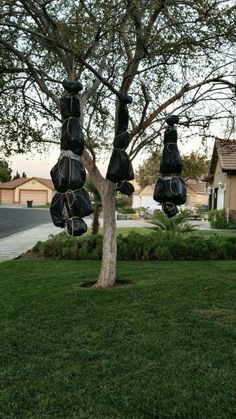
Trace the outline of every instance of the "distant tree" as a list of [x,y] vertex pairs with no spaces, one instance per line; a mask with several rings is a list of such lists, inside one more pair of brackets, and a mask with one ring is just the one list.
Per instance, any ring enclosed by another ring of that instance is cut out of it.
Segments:
[[11,180],[11,176],[12,170],[9,166],[9,164],[4,160],[0,160],[0,182],[6,182]]
[[196,152],[192,152],[188,155],[184,155],[182,158],[183,164],[182,175],[181,173],[182,178],[186,181],[191,180],[199,180],[205,175],[207,175],[209,169],[210,161],[206,158],[207,157]]
[[17,179],[23,178],[27,178],[27,176],[25,172],[23,171],[21,176],[18,170],[17,171],[15,175],[14,175],[12,179],[14,180]]
[[159,175],[160,160],[161,156],[161,151],[157,150],[141,164],[139,166],[137,172],[137,181],[140,186],[140,187],[144,187],[148,185],[153,184],[155,183]]
[[[183,155],[182,158],[183,167],[181,176],[185,181],[192,180],[198,181],[202,176],[207,174],[209,166],[209,161],[205,156],[200,154],[196,152],[192,152],[188,155]],[[155,152],[140,165],[139,166],[137,172],[138,178],[137,180],[140,186],[143,187],[155,183],[159,175],[160,160],[161,156],[161,151],[159,150]]]
[[21,177],[19,171],[18,173],[18,169],[15,175],[14,175],[12,179],[15,180],[16,179],[20,179]]

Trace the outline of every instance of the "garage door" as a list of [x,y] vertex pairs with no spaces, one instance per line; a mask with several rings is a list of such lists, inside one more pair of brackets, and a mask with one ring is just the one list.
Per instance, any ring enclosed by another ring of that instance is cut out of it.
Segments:
[[45,205],[47,202],[47,191],[41,190],[42,191],[24,190],[20,190],[20,204],[26,204],[27,201],[29,201],[33,200],[33,205]]
[[1,189],[0,194],[0,200],[1,204],[13,204],[13,190],[3,189]]

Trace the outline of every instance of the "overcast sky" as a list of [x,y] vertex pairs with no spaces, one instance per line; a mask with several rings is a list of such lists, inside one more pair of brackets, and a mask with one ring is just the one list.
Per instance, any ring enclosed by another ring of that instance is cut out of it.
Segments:
[[[34,177],[50,178],[50,172],[51,168],[55,165],[59,157],[60,151],[58,146],[54,146],[50,151],[43,154],[28,154],[20,155],[9,158],[9,164],[13,171],[13,174],[15,174],[17,170],[21,175],[23,171],[27,174],[27,177]],[[190,139],[189,142],[183,145],[179,144],[180,153],[184,154],[188,154],[192,151],[200,151],[204,153],[200,138]],[[133,162],[133,166],[135,170],[141,162],[148,156],[140,152],[140,154]],[[106,162],[100,161],[98,165],[103,175],[105,175],[109,158],[104,161]],[[212,157],[211,156],[213,141],[209,140],[208,143],[208,158]]]

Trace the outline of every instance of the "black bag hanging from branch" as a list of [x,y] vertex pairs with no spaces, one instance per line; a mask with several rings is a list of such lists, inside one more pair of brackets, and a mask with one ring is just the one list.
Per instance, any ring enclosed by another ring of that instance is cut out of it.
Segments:
[[129,117],[127,104],[132,103],[132,97],[126,94],[119,98],[119,105],[118,109],[116,133],[115,138],[113,143],[114,147],[110,160],[106,176],[106,179],[114,183],[118,183],[125,180],[134,180],[134,174],[131,161],[129,157],[125,151],[129,144],[129,135],[127,131],[128,127],[128,121]]
[[66,91],[72,94],[76,94],[83,89],[83,86],[80,81],[76,80],[75,81],[73,80],[65,79],[64,81],[63,79],[62,85]]
[[124,95],[120,98],[118,112],[118,122],[117,127],[116,134],[119,134],[121,132],[127,131],[128,127],[128,124],[129,116],[127,104],[131,104],[133,100],[132,97],[126,94],[127,95]]
[[74,152],[75,154],[80,155],[83,153],[84,147],[84,136],[78,120],[78,119],[73,117],[69,117],[66,121],[64,121],[62,125],[61,142],[61,148],[64,150],[70,150]]
[[67,206],[65,196],[66,195],[62,194],[56,193],[53,197],[50,208],[50,212],[53,223],[55,226],[63,228],[65,225],[65,221],[70,217]]
[[79,158],[65,157],[59,159],[57,163],[51,170],[50,174],[55,188],[58,192],[63,193],[69,189],[74,190],[81,189],[84,185],[86,178],[86,172],[83,165],[79,160]]
[[179,211],[176,205],[183,205],[186,201],[186,187],[184,181],[177,175],[180,175],[182,170],[182,164],[177,144],[177,131],[175,126],[179,121],[179,117],[176,115],[172,115],[166,119],[168,126],[165,131],[164,136],[164,147],[160,163],[160,171],[161,175],[156,183],[153,197],[156,201],[163,204],[163,210],[168,217],[170,218],[176,215]]
[[62,84],[65,90],[62,95],[60,102],[61,108],[61,114],[64,121],[62,126],[61,135],[61,157],[55,166],[51,169],[51,176],[56,190],[62,193],[57,193],[53,198],[50,210],[53,223],[59,227],[67,226],[69,234],[75,236],[79,236],[87,231],[87,225],[81,218],[92,213],[93,209],[88,194],[85,190],[81,189],[84,185],[86,178],[86,173],[84,168],[78,157],[74,154],[81,155],[84,149],[84,136],[78,120],[80,113],[80,98],[78,93],[82,88],[82,84],[78,81],[64,80]]
[[128,147],[129,143],[129,134],[126,130],[126,132],[122,132],[118,134],[117,135],[114,139],[113,144],[114,148],[118,148],[126,150],[125,149]]
[[171,176],[169,177],[159,177],[156,183],[154,193],[154,200],[155,200],[160,203],[170,202],[175,204],[176,205],[181,205],[185,203],[186,201],[186,187],[184,182],[180,177],[176,176]]
[[173,174],[179,174],[180,176],[182,169],[182,164],[177,144],[173,143],[168,143],[164,145],[164,147],[160,163],[160,172],[162,175]]
[[114,183],[117,183],[124,180],[133,180],[134,178],[134,174],[131,162],[129,157],[125,151],[121,149],[113,149],[108,168],[106,176],[106,179],[109,180]]
[[81,114],[80,107],[80,100],[78,95],[74,95],[70,93],[65,92],[60,99],[60,107],[61,115],[63,119],[67,119],[70,117],[74,117],[79,118]]
[[131,183],[126,181],[123,181],[117,184],[117,189],[116,187],[117,191],[118,191],[123,194],[129,196],[134,193],[134,187]]
[[87,231],[87,225],[83,219],[76,217],[72,217],[67,220],[65,226],[67,229],[69,235],[72,236],[79,236],[83,234]]
[[179,210],[176,205],[170,202],[165,202],[163,205],[163,210],[166,215],[170,218],[174,217],[179,211]]
[[70,217],[77,217],[82,218],[90,215],[94,212],[92,204],[88,193],[85,189],[80,189],[82,190],[74,191],[68,191],[65,195]]
[[68,80],[67,79],[62,82],[62,84],[65,90],[62,94],[61,98],[60,99],[60,107],[61,115],[63,119],[67,119],[70,117],[74,117],[78,118],[81,116],[80,105],[80,98],[78,94],[79,91],[83,89],[83,88],[82,84],[78,81],[74,81]]
[[169,126],[165,129],[164,136],[164,144],[169,143],[173,143],[177,144],[177,131],[175,126]]

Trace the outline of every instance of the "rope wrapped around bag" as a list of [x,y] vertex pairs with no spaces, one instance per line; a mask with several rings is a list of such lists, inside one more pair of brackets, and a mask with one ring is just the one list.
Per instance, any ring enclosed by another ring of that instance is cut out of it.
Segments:
[[[67,93],[71,94],[70,99],[70,108],[69,113],[72,115],[65,119],[63,116],[64,113],[62,104],[61,106],[62,126],[63,134],[65,133],[71,138],[71,124],[75,120],[82,133],[83,128],[84,127],[80,125],[79,118],[73,115],[73,102],[74,98],[73,89],[75,81],[65,79],[62,84],[65,89]],[[76,154],[70,149],[65,151],[62,146],[60,156],[58,160],[58,173],[61,179],[65,179],[68,181],[67,185],[70,185],[72,182],[72,158],[80,161]],[[60,195],[65,195],[64,205],[67,206],[67,209],[71,210],[75,202],[76,196],[75,197],[76,192],[82,190],[84,185],[81,188],[72,190],[73,189],[69,189],[65,192],[56,192]],[[65,157],[68,159],[68,173],[64,174],[62,173],[61,168],[62,161]],[[68,221],[76,218],[81,219],[80,217],[73,216],[64,221],[67,226]],[[82,85],[83,84],[79,83],[79,88],[77,85],[77,92],[83,89]],[[74,235],[73,222],[72,223],[72,235]],[[82,154],[84,145],[84,137],[82,146],[83,144],[82,150],[80,154]],[[71,142],[68,143],[69,147],[72,148]],[[76,112],[80,115],[80,108]],[[77,96],[77,97],[79,101],[79,96]],[[66,112],[66,116],[69,114]],[[74,176],[76,176],[77,171]],[[80,103],[77,105],[80,106]],[[64,132],[65,126],[66,128]],[[74,168],[77,169],[77,167]]]
[[[73,204],[74,206],[75,198],[75,192],[79,191],[83,189],[83,187],[80,188],[75,190],[69,189],[65,192],[57,192],[58,194],[67,196],[68,202],[67,200],[69,208],[72,209]],[[71,194],[73,198],[72,203],[70,203],[70,194]],[[80,218],[79,216],[78,218]]]

